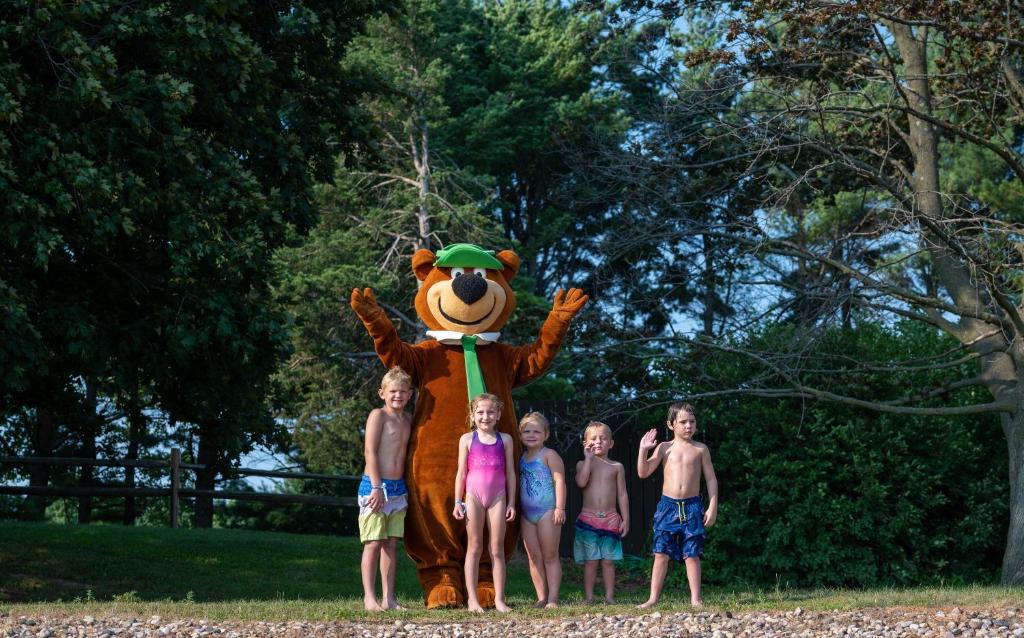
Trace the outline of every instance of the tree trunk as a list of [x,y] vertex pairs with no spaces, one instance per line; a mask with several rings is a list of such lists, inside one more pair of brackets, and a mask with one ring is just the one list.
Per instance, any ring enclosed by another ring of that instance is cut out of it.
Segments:
[[[32,455],[39,457],[53,457],[53,449],[56,437],[56,425],[52,414],[49,410],[39,407],[36,411],[36,418],[32,432]],[[45,487],[49,484],[50,472],[50,466],[40,464],[28,466],[29,485],[33,487]],[[47,501],[45,496],[39,495],[28,496],[30,510],[35,518],[40,519],[44,517]]]
[[414,165],[417,172],[418,192],[417,220],[418,224],[418,232],[416,244],[417,249],[430,248],[432,243],[431,238],[431,219],[429,206],[431,170],[430,158],[429,127],[426,117],[421,113],[413,114],[413,123],[411,137]]
[[1024,410],[1019,408],[1017,412],[1002,415],[1002,424],[1007,441],[1009,454],[1010,512],[1009,528],[1002,567],[1002,584],[1009,586],[1024,586]]
[[[219,451],[215,429],[216,425],[201,425],[199,438],[198,463],[204,467],[196,471],[196,479],[195,486],[197,490],[214,490]],[[198,496],[195,498],[194,523],[195,528],[211,528],[213,523],[213,498],[205,496]]]
[[[85,403],[83,415],[82,430],[83,443],[82,454],[84,458],[94,459],[97,455],[97,449],[96,440],[99,433],[97,409],[97,389],[95,384],[87,381]],[[83,496],[79,498],[78,513],[78,524],[87,524],[91,523],[92,505],[91,497]],[[79,486],[86,487],[93,485],[94,466],[82,466],[80,474]]]
[[[139,451],[142,435],[145,429],[145,418],[137,405],[131,405],[128,414],[129,425],[127,458],[133,460],[138,458]],[[123,523],[127,526],[134,526],[137,515],[135,498],[130,496],[125,498]],[[129,488],[134,488],[136,483],[136,468],[128,466],[125,470],[125,485]]]
[[[1020,399],[1019,362],[1024,360],[1019,348],[1021,336],[1015,335],[1008,329],[971,318],[963,317],[956,323],[941,321],[943,328],[980,355],[980,372],[986,388],[996,400],[1015,406],[1013,412],[1002,413],[1001,418],[1008,445],[1010,492],[1010,522],[1002,570],[1002,582],[1007,585],[1024,585],[1024,461],[1024,407]],[[944,229],[945,218],[940,192],[939,147],[940,134],[930,122],[913,115],[908,115],[908,136],[914,160],[914,200],[917,214]],[[938,280],[958,306],[966,308],[990,308],[991,298],[980,279],[973,276],[969,264],[953,253],[943,238],[932,230],[922,229],[922,237],[929,246]],[[907,106],[920,114],[931,115],[932,101],[927,64],[927,29],[919,26],[917,31],[904,24],[889,23],[904,64]]]
[[703,276],[705,289],[704,294],[704,306],[702,314],[703,326],[702,335],[709,337],[714,337],[714,328],[715,312],[717,308],[717,291],[713,241],[706,233],[702,238],[702,248],[704,263]]

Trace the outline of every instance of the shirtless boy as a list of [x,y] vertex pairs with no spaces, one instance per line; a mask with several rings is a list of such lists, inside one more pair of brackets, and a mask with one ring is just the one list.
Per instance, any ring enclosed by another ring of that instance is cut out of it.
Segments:
[[[393,367],[383,377],[378,393],[385,406],[372,410],[367,418],[364,443],[365,468],[358,492],[360,539],[364,546],[361,565],[365,609],[369,611],[382,611],[386,609],[401,609],[397,602],[394,589],[397,553],[397,540],[403,536],[407,502],[407,489],[403,478],[406,461],[406,451],[411,429],[411,419],[405,408],[412,395],[411,377],[399,367]],[[375,585],[378,562],[381,575],[382,601],[377,603]]]
[[[674,436],[671,441],[656,443],[657,431],[653,429],[646,433],[640,442],[637,469],[640,478],[647,478],[662,464],[664,469],[663,491],[654,516],[653,551],[654,559],[649,600],[638,607],[645,608],[655,605],[660,597],[667,573],[670,558],[685,564],[692,606],[702,607],[700,557],[703,552],[705,528],[713,525],[717,517],[718,497],[718,486],[708,447],[692,439],[696,429],[696,419],[693,407],[686,403],[675,403],[668,409],[667,426]],[[704,511],[699,495],[702,473],[707,486],[709,500],[708,509]]]
[[622,560],[622,538],[627,534],[629,527],[629,506],[625,483],[625,471],[622,464],[608,459],[607,454],[614,444],[610,427],[602,422],[590,422],[584,432],[584,460],[577,463],[575,477],[576,483],[583,491],[581,512],[575,524],[574,555],[576,563],[584,563],[584,590],[586,603],[593,603],[598,563],[601,564],[606,603],[614,604],[615,570],[614,561]]

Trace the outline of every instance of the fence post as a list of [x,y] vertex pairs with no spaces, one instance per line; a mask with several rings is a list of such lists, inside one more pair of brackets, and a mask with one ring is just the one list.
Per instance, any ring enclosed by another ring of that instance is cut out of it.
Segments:
[[171,528],[178,528],[179,524],[179,507],[180,473],[181,451],[179,448],[172,448],[170,462],[171,481],[170,500],[170,524]]

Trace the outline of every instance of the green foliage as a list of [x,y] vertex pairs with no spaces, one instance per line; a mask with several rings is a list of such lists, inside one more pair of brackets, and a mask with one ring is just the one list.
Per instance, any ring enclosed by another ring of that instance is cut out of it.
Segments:
[[[997,579],[1007,521],[1007,460],[1004,440],[996,415],[932,417],[882,414],[837,403],[760,399],[743,395],[728,399],[708,399],[698,404],[700,426],[712,451],[721,487],[719,523],[710,531],[705,576],[710,582],[766,587],[778,582],[788,586],[904,586],[909,584],[988,582]],[[805,367],[809,376],[836,365],[835,353],[842,353],[851,369],[837,374],[848,393],[881,399],[904,387],[926,387],[943,374],[935,370],[856,372],[852,361],[885,361],[897,356],[928,362],[955,345],[934,331],[908,322],[892,329],[868,325],[854,331],[834,331],[820,348],[807,354]],[[706,362],[723,379],[736,384],[757,375],[748,360],[737,355]],[[785,328],[765,335],[752,346],[777,348],[792,336]],[[974,390],[960,390],[945,399],[948,404],[970,404]]]
[[277,366],[288,338],[283,315],[270,301],[271,253],[289,237],[306,231],[316,219],[310,201],[313,184],[332,176],[337,150],[352,148],[361,137],[353,108],[360,78],[344,73],[337,61],[369,16],[392,5],[388,0],[359,0],[342,5],[320,0],[299,0],[287,3],[191,2],[127,4],[105,0],[70,3],[11,2],[0,11],[0,264],[0,326],[5,337],[0,348],[0,413],[47,409],[56,419],[61,436],[91,455],[100,431],[97,396],[161,409],[200,434],[211,463],[222,464],[256,442],[267,443],[280,433],[266,407],[267,378]]
[[[416,289],[409,263],[415,247],[470,241],[495,249],[516,248],[525,263],[512,283],[519,303],[502,336],[512,343],[532,342],[549,309],[554,290],[578,264],[589,234],[579,222],[581,214],[601,216],[603,203],[571,215],[569,205],[580,189],[570,177],[578,149],[593,134],[622,135],[627,122],[618,92],[599,88],[600,20],[595,14],[580,15],[557,3],[529,0],[500,6],[455,0],[415,0],[392,15],[377,17],[353,44],[344,61],[345,68],[374,76],[379,90],[361,95],[361,105],[370,116],[375,142],[361,153],[346,155],[333,183],[318,190],[321,223],[305,238],[277,252],[275,299],[290,315],[293,355],[275,378],[276,401],[282,416],[291,426],[299,456],[312,468],[357,475],[362,469],[361,429],[368,411],[377,403],[376,390],[382,371],[363,328],[346,304],[352,288],[372,287],[404,339],[414,343],[423,334],[411,303]],[[552,387],[543,383],[520,391],[516,396],[550,396],[569,388],[565,380]],[[551,251],[565,251],[572,259],[554,258]]]

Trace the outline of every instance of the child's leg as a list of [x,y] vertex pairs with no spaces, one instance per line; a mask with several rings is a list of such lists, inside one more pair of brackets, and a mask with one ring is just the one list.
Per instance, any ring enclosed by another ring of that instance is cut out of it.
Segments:
[[398,604],[396,599],[394,586],[397,567],[397,538],[391,537],[387,540],[382,542],[380,565],[382,588],[382,607],[389,609],[397,609],[401,608]]
[[597,576],[598,560],[589,560],[584,563],[584,602],[589,604],[594,602],[594,588]]
[[370,541],[365,543],[362,555],[361,567],[361,571],[364,594],[364,608],[369,611],[381,611],[383,608],[377,603],[376,596],[376,575],[378,564],[380,558],[383,541]]
[[542,551],[538,536],[538,526],[525,520],[521,521],[521,529],[524,545],[528,558],[531,579],[535,588],[537,599],[535,606],[541,606],[546,602],[547,592]]
[[495,590],[495,608],[500,612],[507,612],[511,610],[504,601],[506,570],[504,544],[506,525],[506,500],[503,496],[493,504],[487,511],[487,520],[489,535],[489,551],[491,562],[492,578]]
[[687,575],[691,596],[691,604],[696,607],[703,606],[701,595],[701,565],[699,557],[686,557],[685,562]]
[[612,604],[615,602],[614,596],[615,580],[615,568],[614,561],[607,559],[602,559],[601,562],[603,581],[605,592],[605,599],[607,603]]
[[558,550],[559,549],[561,526],[553,523],[553,516],[549,513],[539,520],[536,528],[543,565],[542,571],[546,581],[546,607],[556,607],[558,603],[562,573]]
[[670,558],[667,554],[659,553],[654,553],[654,561],[651,578],[651,589],[649,599],[638,607],[642,608],[647,608],[656,604],[660,599],[668,569]]
[[482,613],[483,609],[479,602],[476,591],[479,579],[479,565],[482,549],[483,528],[485,520],[486,512],[475,498],[468,496],[466,500],[466,510],[467,544],[464,571],[467,593],[467,606],[470,611]]

